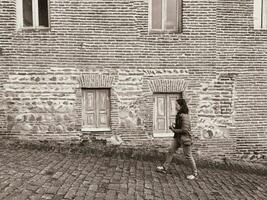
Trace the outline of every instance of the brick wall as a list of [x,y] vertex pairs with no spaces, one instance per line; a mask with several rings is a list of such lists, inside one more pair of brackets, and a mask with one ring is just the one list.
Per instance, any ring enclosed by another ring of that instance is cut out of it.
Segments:
[[[183,34],[167,33],[148,33],[148,0],[69,0],[50,0],[50,11],[51,29],[40,31],[16,31],[16,9],[15,0],[9,1],[0,0],[0,59],[1,63],[0,88],[0,99],[2,107],[0,107],[0,129],[2,134],[23,139],[46,139],[59,140],[80,139],[83,135],[109,138],[115,134],[120,134],[126,144],[166,145],[170,139],[155,139],[152,134],[153,104],[151,81],[162,79],[162,88],[168,88],[168,81],[185,81],[186,87],[182,92],[188,101],[191,114],[193,132],[196,137],[194,149],[199,155],[210,156],[241,156],[252,153],[265,154],[267,150],[266,123],[266,99],[267,31],[253,30],[253,0],[183,0]],[[91,133],[81,133],[81,87],[79,80],[82,75],[107,75],[112,77],[111,100],[111,132]]]
[[267,94],[266,90],[267,84],[266,78],[267,52],[267,30],[253,30],[253,1],[246,0],[244,1],[218,1],[217,6],[217,60],[218,72],[222,72],[229,71],[235,73],[235,80],[233,94],[233,113],[232,117],[234,128],[230,133],[230,137],[234,138],[235,144],[235,153],[244,154],[266,154],[266,148],[267,144],[266,135],[267,114],[266,116],[267,104]]

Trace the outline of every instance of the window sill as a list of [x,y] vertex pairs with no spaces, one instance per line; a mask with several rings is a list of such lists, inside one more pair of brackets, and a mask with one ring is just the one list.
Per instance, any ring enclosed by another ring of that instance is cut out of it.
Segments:
[[111,131],[111,128],[87,128],[85,127],[80,130],[82,131],[97,132],[102,132]]
[[35,32],[48,31],[52,28],[49,27],[21,27],[17,29],[17,31],[26,32]]
[[254,31],[267,31],[267,28],[254,28]]
[[156,139],[157,136],[157,138],[168,137],[173,137],[174,135],[174,133],[170,132],[172,133],[153,133],[153,135]]
[[149,34],[180,34],[183,33],[177,30],[149,30]]

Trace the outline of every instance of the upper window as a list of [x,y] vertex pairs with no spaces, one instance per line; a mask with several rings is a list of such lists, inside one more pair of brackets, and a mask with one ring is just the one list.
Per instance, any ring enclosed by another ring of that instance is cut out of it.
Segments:
[[149,9],[149,31],[165,31],[176,32],[181,33],[182,25],[182,0],[150,0]]
[[154,137],[160,137],[173,136],[173,132],[169,130],[169,126],[173,123],[175,123],[175,119],[177,112],[175,108],[176,100],[182,96],[179,94],[164,93],[160,93],[158,94],[154,94],[154,99],[153,118],[153,133]]
[[110,106],[109,89],[82,89],[82,93],[83,97],[82,102],[82,131],[109,131],[110,129]]
[[257,29],[267,29],[267,0],[254,0],[254,28]]
[[49,27],[48,8],[48,0],[17,0],[17,22],[18,28],[32,28],[34,29],[45,28]]

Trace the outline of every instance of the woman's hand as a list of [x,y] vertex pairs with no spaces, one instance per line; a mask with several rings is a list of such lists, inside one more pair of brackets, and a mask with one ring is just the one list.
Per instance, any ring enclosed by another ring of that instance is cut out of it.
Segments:
[[169,127],[170,130],[173,130],[175,126],[175,124],[173,122]]

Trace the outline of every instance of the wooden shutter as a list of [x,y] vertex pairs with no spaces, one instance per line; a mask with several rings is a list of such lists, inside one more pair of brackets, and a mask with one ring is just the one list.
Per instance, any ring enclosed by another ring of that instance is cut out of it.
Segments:
[[262,24],[261,19],[262,3],[262,0],[254,0],[254,28],[257,29],[261,29],[262,25],[261,26],[261,22]]
[[178,97],[176,96],[178,95],[170,95],[168,96],[167,97],[168,113],[168,120],[167,125],[168,123],[167,131],[170,132],[169,128],[168,130],[169,125],[172,125],[170,124],[175,123],[175,118],[177,113],[176,108],[176,101]]
[[97,127],[101,128],[105,127],[109,127],[109,112],[110,108],[109,99],[109,91],[107,90],[99,90],[98,89],[96,98],[97,106]]
[[182,7],[183,3],[182,2],[184,1],[180,0],[176,0],[178,1],[177,4],[177,10],[178,24],[178,31],[177,29],[178,33],[182,33]]
[[38,26],[44,27],[48,27],[49,26],[48,11],[48,0],[38,0],[38,18],[39,16],[38,22]]
[[83,125],[87,127],[94,128],[97,126],[96,119],[96,91],[94,90],[84,90],[83,93]]
[[167,30],[177,30],[178,24],[178,18],[177,13],[178,15],[177,7],[178,9],[177,1],[179,0],[168,0],[166,1],[165,10],[166,15],[165,28]]
[[33,14],[34,16],[33,7],[34,2],[31,0],[24,0],[22,1],[23,9],[23,26],[26,27],[32,27],[34,23],[34,19]]
[[166,132],[167,115],[166,104],[166,96],[162,95],[155,95],[154,108],[154,132],[161,133]]
[[152,30],[161,30],[162,28],[162,22],[163,24],[162,20],[163,16],[162,10],[163,6],[163,0],[151,0],[150,7],[150,14],[151,18],[150,21],[151,25],[150,25]]
[[267,29],[267,0],[263,0],[262,16],[262,28]]
[[254,28],[257,29],[267,29],[267,0],[254,0]]

